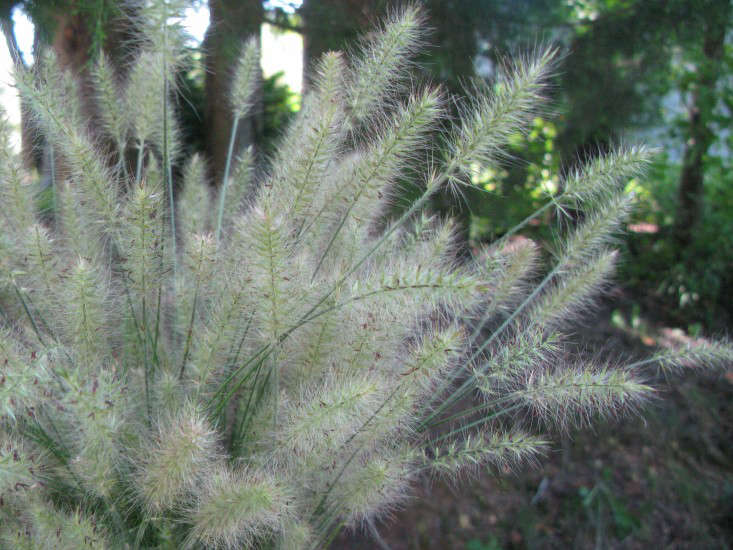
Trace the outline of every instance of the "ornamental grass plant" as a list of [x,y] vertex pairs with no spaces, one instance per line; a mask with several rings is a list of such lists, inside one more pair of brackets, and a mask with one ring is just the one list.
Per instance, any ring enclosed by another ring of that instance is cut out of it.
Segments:
[[[448,97],[440,88],[415,86],[410,80],[411,58],[424,44],[424,17],[415,5],[396,11],[350,57],[333,51],[322,56],[301,109],[265,168],[255,166],[252,150],[234,151],[237,124],[252,111],[260,60],[256,41],[245,42],[231,77],[232,146],[214,194],[201,156],[184,156],[176,114],[177,72],[185,39],[177,22],[184,4],[169,0],[142,2],[134,58],[123,82],[101,56],[92,72],[98,115],[93,132],[79,102],[78,83],[48,55],[35,73],[17,72],[17,87],[57,160],[51,175],[55,214],[41,218],[36,210],[36,190],[9,145],[7,124],[0,133],[0,186],[2,226],[0,256],[0,546],[4,548],[323,548],[343,528],[371,528],[409,497],[411,485],[423,475],[459,476],[478,467],[503,467],[541,458],[555,429],[636,410],[654,393],[642,369],[654,364],[668,373],[687,367],[720,367],[733,357],[727,342],[659,354],[627,366],[612,358],[574,359],[562,338],[607,283],[617,260],[613,241],[632,205],[624,182],[643,173],[652,153],[644,147],[621,147],[599,156],[569,175],[546,205],[500,240],[470,255],[458,247],[454,224],[428,212],[431,197],[445,188],[461,189],[475,167],[501,161],[507,140],[528,125],[540,107],[557,52],[542,48],[502,68],[492,85],[475,85],[465,101]],[[548,209],[576,214],[558,229],[548,266],[538,244],[511,235]],[[420,195],[396,219],[387,214],[404,184],[420,188]],[[449,116],[449,102],[458,101],[461,117]]]

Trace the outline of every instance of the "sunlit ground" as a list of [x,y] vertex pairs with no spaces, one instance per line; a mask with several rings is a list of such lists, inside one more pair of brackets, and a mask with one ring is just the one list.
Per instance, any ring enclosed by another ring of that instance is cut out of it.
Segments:
[[[293,92],[300,92],[302,88],[303,62],[303,40],[300,34],[290,31],[283,31],[264,23],[261,32],[262,55],[261,62],[264,77],[268,77],[279,72],[284,72],[281,82],[288,85]],[[12,60],[5,40],[0,39],[0,103],[13,129],[11,141],[16,151],[20,151],[20,112],[18,96],[13,85],[12,68]],[[33,60],[34,24],[21,8],[14,8],[13,13],[13,23],[18,47],[25,63],[31,65]],[[191,37],[193,44],[201,44],[209,24],[209,11],[205,1],[199,5],[187,9],[183,23]],[[303,0],[270,0],[265,7],[279,7],[291,12],[301,4]]]

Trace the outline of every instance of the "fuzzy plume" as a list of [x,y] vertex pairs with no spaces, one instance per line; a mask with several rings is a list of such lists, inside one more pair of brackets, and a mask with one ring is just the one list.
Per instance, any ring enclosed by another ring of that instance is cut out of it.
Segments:
[[383,28],[372,36],[365,44],[352,69],[347,103],[354,123],[358,124],[386,103],[387,98],[399,90],[400,79],[411,62],[412,56],[421,45],[424,34],[423,26],[424,14],[416,5],[409,5],[401,11],[396,12],[388,18]]
[[188,513],[192,524],[187,547],[193,547],[197,542],[209,547],[232,549],[250,546],[262,536],[280,531],[282,524],[289,515],[289,497],[286,490],[269,476],[251,471],[233,472],[222,466],[206,479],[195,507]]
[[233,117],[240,118],[246,116],[253,106],[252,98],[258,85],[259,75],[259,64],[260,56],[259,47],[257,39],[253,37],[246,41],[242,47],[240,55],[237,61],[232,80],[230,95]]
[[569,422],[586,423],[595,415],[613,415],[637,410],[639,405],[654,391],[631,372],[606,366],[580,365],[549,372],[530,373],[527,377],[526,384],[512,395],[529,407],[539,419],[563,425]]
[[189,405],[159,422],[155,444],[145,451],[140,461],[141,465],[137,480],[138,492],[146,507],[156,513],[171,507],[180,499],[189,497],[191,493],[211,472],[217,458],[216,432],[210,427],[200,411]]

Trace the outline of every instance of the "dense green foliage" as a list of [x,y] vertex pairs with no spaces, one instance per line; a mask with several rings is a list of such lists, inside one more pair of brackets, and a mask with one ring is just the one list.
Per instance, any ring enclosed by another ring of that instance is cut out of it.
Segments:
[[[633,184],[642,205],[630,222],[644,232],[633,232],[629,253],[621,267],[627,288],[640,297],[651,297],[665,307],[664,317],[683,326],[697,322],[718,331],[732,320],[730,267],[733,263],[730,241],[731,199],[733,192],[727,175],[731,162],[728,128],[731,120],[730,77],[733,67],[730,46],[726,43],[718,55],[712,36],[726,36],[733,16],[726,0],[635,1],[587,0],[563,3],[523,2],[524,13],[509,25],[490,25],[481,32],[491,49],[482,53],[490,59],[514,46],[518,36],[548,35],[565,45],[566,53],[556,84],[559,116],[553,118],[552,146],[545,163],[565,172],[577,162],[605,151],[611,143],[630,135],[650,135],[669,150],[657,158],[650,176]],[[530,169],[523,178],[523,160],[534,166],[538,157],[536,140],[528,139],[515,148],[517,161],[491,185],[506,191],[474,209],[473,222],[486,229],[484,235],[501,234],[506,222],[494,223],[496,211],[530,210],[540,187]],[[700,182],[689,201],[683,201],[686,167]],[[487,11],[501,13],[501,8],[481,1]],[[688,225],[684,236],[680,236],[679,225]],[[700,148],[699,161],[694,160],[695,147]]]

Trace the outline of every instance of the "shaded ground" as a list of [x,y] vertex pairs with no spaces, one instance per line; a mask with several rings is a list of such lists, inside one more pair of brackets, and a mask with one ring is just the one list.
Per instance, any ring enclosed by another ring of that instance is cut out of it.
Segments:
[[[659,381],[660,399],[647,408],[644,415],[596,425],[595,429],[557,437],[556,450],[537,467],[500,476],[487,472],[478,477],[451,485],[435,480],[419,488],[417,498],[391,522],[378,527],[386,546],[394,550],[428,550],[463,548],[468,550],[539,549],[707,549],[730,548],[733,544],[733,371],[713,379],[694,375],[667,382]],[[629,300],[616,311],[604,310],[595,321],[578,330],[578,338],[588,350],[610,350],[623,356],[647,355],[656,346],[687,338],[683,333],[640,319]],[[373,539],[361,534],[343,533],[333,548],[358,550],[379,547]]]

